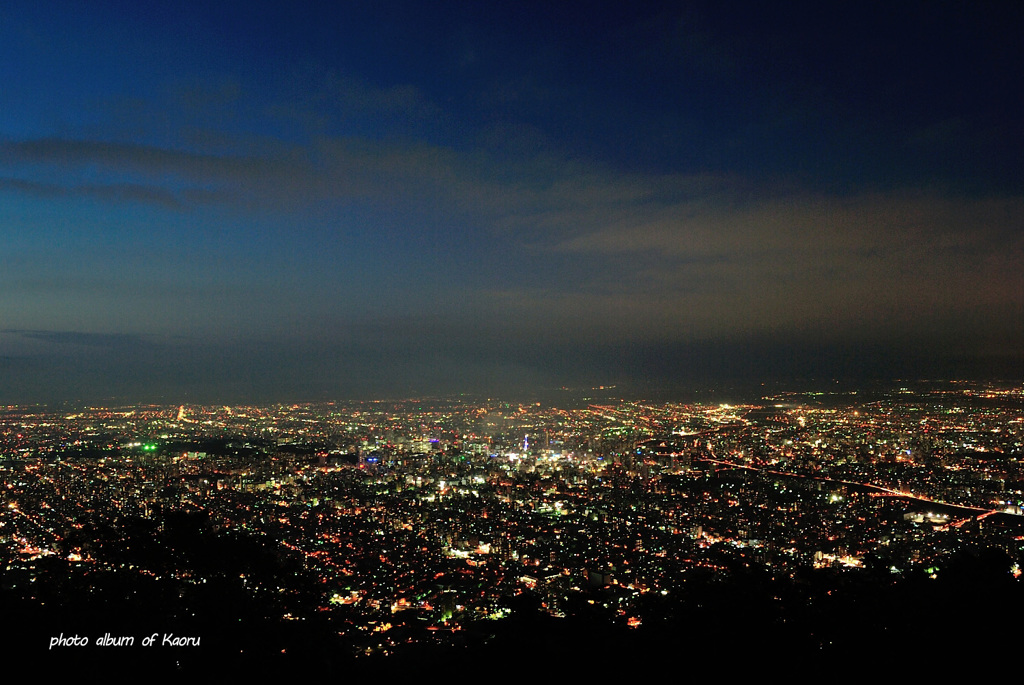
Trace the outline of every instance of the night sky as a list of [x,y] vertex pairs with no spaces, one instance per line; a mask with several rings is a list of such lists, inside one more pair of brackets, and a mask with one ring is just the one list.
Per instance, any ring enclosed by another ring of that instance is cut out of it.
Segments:
[[1024,4],[1009,2],[694,3],[240,2],[71,2],[6,0],[0,17],[0,402],[103,401],[233,402],[424,395],[464,391],[504,395],[612,382],[638,392],[784,379],[1021,378],[1024,373]]

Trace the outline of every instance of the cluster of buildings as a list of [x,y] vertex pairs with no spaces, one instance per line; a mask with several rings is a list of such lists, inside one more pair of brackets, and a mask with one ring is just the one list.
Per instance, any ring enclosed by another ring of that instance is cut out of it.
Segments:
[[509,617],[517,597],[529,596],[552,618],[596,614],[627,628],[641,627],[650,612],[698,578],[723,578],[752,570],[780,580],[817,572],[941,576],[945,558],[967,545],[988,545],[1008,555],[1007,574],[1018,576],[1024,555],[1024,388],[949,384],[871,395],[783,394],[740,405],[664,404],[577,400],[566,408],[466,399],[307,404],[269,407],[128,407],[57,411],[38,406],[0,409],[0,579],[5,591],[28,599],[90,590],[94,579],[115,577],[172,590],[165,610],[172,616],[194,611],[204,585],[239,594],[271,620],[324,622],[352,654],[386,654],[419,643],[457,644],[463,631]]

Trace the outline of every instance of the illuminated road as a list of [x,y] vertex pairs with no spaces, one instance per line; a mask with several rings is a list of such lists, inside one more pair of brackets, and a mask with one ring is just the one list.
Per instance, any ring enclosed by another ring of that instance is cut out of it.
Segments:
[[980,516],[973,516],[948,524],[951,526],[958,527],[975,518],[980,519],[994,514],[1001,513],[1000,510],[993,510],[959,504],[952,504],[905,492],[898,491],[873,484],[822,477],[760,468],[702,456],[700,460],[731,467],[793,478],[800,478],[849,485],[876,491],[882,496],[898,497],[972,512],[982,512]]

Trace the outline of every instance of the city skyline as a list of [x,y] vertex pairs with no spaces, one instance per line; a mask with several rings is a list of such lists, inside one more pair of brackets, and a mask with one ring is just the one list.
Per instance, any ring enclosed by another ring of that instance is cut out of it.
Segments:
[[513,397],[570,386],[617,384],[639,395],[788,380],[927,378],[1020,379],[1024,368],[1024,181],[1021,177],[1020,8],[1006,4],[929,3],[750,6],[745,3],[591,3],[581,8],[528,2],[504,9],[448,3],[178,3],[157,9],[126,2],[16,2],[1,10],[0,57],[7,68],[0,103],[0,402],[107,401],[262,402],[478,392]]

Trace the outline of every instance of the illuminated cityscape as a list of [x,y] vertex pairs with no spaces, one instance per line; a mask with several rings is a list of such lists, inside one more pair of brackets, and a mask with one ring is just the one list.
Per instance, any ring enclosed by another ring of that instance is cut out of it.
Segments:
[[[845,659],[853,649],[888,645],[876,630],[913,631],[900,615],[852,628],[834,625],[829,612],[853,611],[857,602],[910,587],[916,592],[949,592],[985,573],[983,590],[1019,599],[1024,547],[1024,386],[931,382],[880,392],[782,392],[743,404],[651,403],[613,399],[614,389],[566,392],[565,407],[464,397],[263,406],[124,406],[73,410],[9,406],[0,414],[0,546],[3,589],[9,603],[41,617],[57,606],[61,635],[28,634],[36,652],[76,648],[66,640],[90,638],[80,652],[120,649],[140,654],[143,636],[159,633],[157,660],[174,651],[176,667],[338,671],[354,668],[394,668],[519,646],[527,660],[552,653],[543,636],[582,645],[591,639],[633,644],[640,654],[679,641],[704,654],[724,654],[740,642],[750,654],[766,654],[784,641],[810,657]],[[1002,629],[996,617],[987,616],[987,631]],[[742,636],[756,628],[756,642]]]
[[11,678],[139,680],[155,675],[207,682],[512,682],[629,685],[656,680],[891,680],[1014,677],[1024,614],[1024,97],[1024,3],[675,0],[479,3],[449,0],[175,0],[4,0],[0,14],[0,474],[0,656]]

